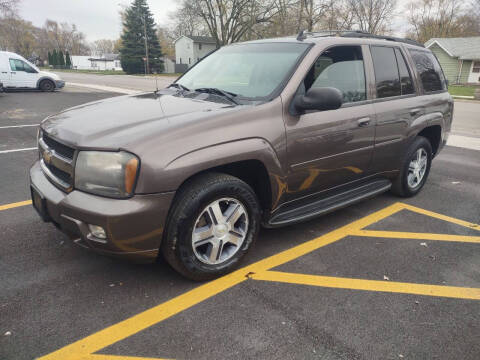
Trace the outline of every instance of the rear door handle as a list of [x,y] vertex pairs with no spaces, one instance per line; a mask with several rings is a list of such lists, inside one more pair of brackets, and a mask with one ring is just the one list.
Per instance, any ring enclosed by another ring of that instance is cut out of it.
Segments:
[[11,72],[11,74],[16,74],[16,72]]
[[370,123],[370,119],[369,117],[365,117],[363,118],[359,118],[361,119],[357,120],[357,123],[359,127],[364,127],[369,125]]
[[414,116],[420,113],[421,111],[421,109],[419,108],[415,108],[417,109],[411,109],[410,111],[410,115],[413,116]]

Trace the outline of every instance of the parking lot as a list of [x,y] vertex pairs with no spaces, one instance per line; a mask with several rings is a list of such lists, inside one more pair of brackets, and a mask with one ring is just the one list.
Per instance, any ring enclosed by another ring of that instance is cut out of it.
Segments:
[[[39,358],[45,360],[95,359],[310,359],[479,359],[480,349],[480,151],[448,145],[435,160],[426,186],[416,198],[402,199],[386,194],[300,225],[261,231],[259,240],[242,269],[209,283],[194,283],[183,278],[162,261],[152,265],[136,265],[94,254],[78,247],[52,225],[43,223],[29,202],[28,169],[38,156],[35,150],[36,125],[46,116],[62,109],[119,94],[68,85],[64,91],[52,93],[18,92],[0,95],[0,229],[2,249],[0,255],[0,360]],[[460,135],[468,136],[472,127],[479,133],[480,121],[470,104],[464,114],[468,120]]]

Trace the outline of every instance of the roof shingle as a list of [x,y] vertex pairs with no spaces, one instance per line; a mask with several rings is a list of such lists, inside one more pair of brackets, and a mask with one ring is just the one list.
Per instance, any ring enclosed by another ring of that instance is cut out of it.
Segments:
[[453,57],[457,57],[463,60],[480,60],[480,36],[477,37],[446,38],[433,38],[427,41],[425,45],[427,48],[436,42]]

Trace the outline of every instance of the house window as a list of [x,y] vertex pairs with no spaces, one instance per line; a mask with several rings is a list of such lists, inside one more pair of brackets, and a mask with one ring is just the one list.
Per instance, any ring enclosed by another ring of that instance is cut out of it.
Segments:
[[473,62],[472,73],[480,73],[480,61],[475,61]]
[[189,58],[189,64],[191,64],[191,58]]
[[201,43],[197,44],[199,45],[199,50],[203,49],[202,48],[202,44]]
[[182,58],[180,58],[179,61],[180,64],[182,64]]

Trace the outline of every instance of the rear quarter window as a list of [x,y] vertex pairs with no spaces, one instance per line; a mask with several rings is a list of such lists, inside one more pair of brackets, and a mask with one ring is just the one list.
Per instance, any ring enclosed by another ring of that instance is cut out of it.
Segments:
[[413,49],[409,49],[409,51],[415,64],[418,73],[424,90],[427,94],[428,93],[446,90],[446,83],[444,75],[440,65],[437,59],[431,52],[427,51]]

